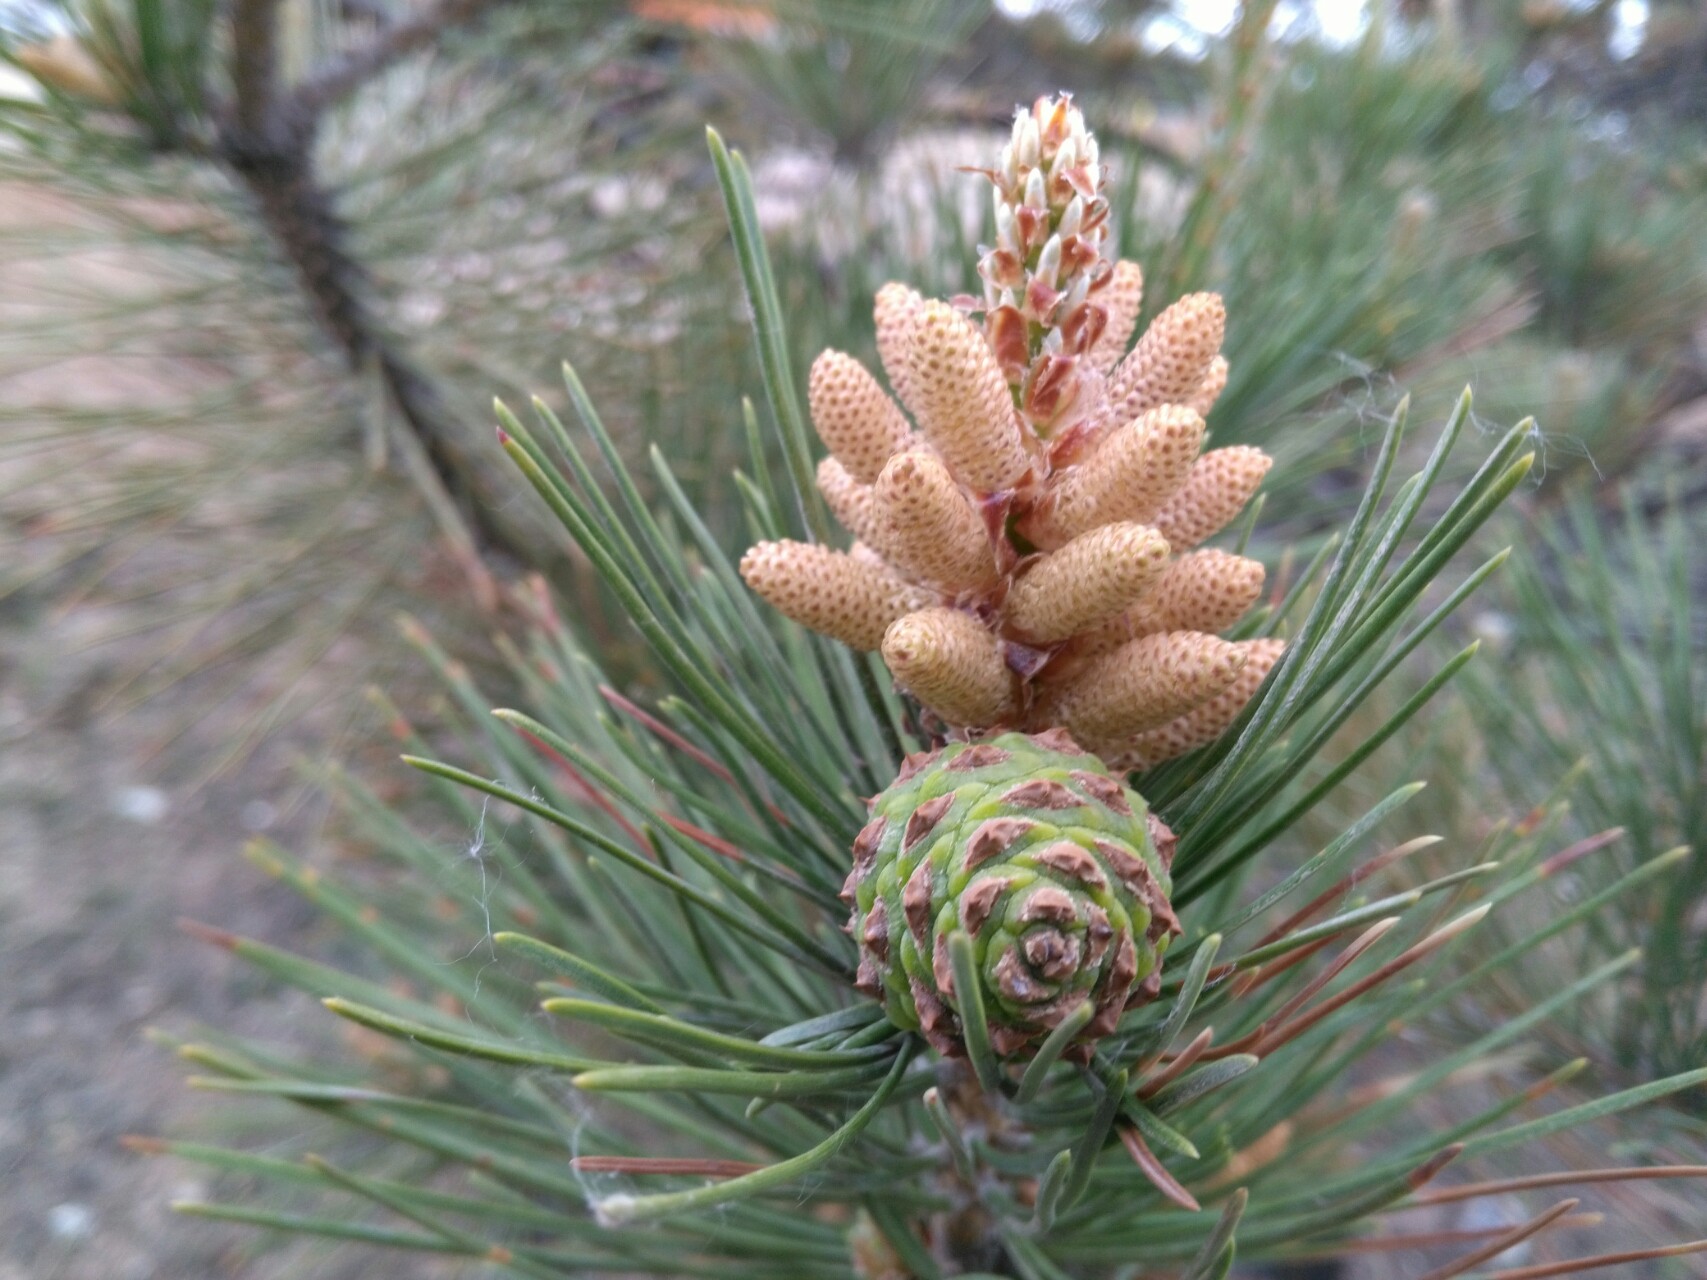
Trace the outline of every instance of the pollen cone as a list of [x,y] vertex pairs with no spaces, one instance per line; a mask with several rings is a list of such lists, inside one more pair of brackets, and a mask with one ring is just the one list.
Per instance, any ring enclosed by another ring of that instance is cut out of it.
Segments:
[[1108,434],[1089,457],[1058,475],[1021,524],[1021,532],[1035,545],[1052,548],[1092,528],[1119,521],[1149,523],[1190,475],[1206,429],[1200,415],[1185,406],[1170,405],[1147,412]]
[[1142,635],[1165,631],[1223,632],[1245,614],[1260,595],[1266,574],[1261,562],[1216,549],[1193,551],[1172,561],[1150,589],[1134,605],[1127,616],[1132,635]]
[[908,355],[907,380],[920,430],[941,455],[956,478],[974,490],[987,493],[1009,488],[1025,474],[1030,465],[1008,383],[980,330],[952,306],[936,300],[925,302],[917,314]]
[[982,519],[941,461],[926,450],[914,450],[895,456],[884,468],[874,489],[876,511],[882,523],[876,546],[904,572],[916,578],[957,589],[983,585],[995,579],[996,558]]
[[906,446],[912,433],[903,414],[860,362],[841,352],[826,349],[814,362],[809,377],[809,404],[812,421],[821,439],[854,480],[864,484],[873,483],[888,458]]
[[1095,750],[1119,744],[1137,734],[1159,728],[1228,689],[1247,658],[1238,645],[1198,632],[1169,632],[1138,638],[1092,660],[1061,689],[1051,691],[1042,707],[1045,717],[1065,725],[1074,736]]
[[1107,316],[1106,326],[1089,353],[1089,362],[1094,369],[1105,374],[1112,370],[1127,353],[1141,308],[1143,293],[1143,274],[1138,263],[1123,260],[1117,262],[1108,283],[1096,299],[1103,307]]
[[930,602],[930,594],[908,584],[886,570],[822,546],[789,541],[761,542],[746,552],[739,569],[747,585],[792,620],[864,652],[878,649],[889,624]]
[[911,390],[908,369],[908,353],[912,344],[913,326],[925,300],[917,291],[902,283],[890,282],[880,288],[875,296],[874,315],[877,348],[884,371],[896,395],[909,411],[917,413]]
[[1229,374],[1229,366],[1225,357],[1218,355],[1211,362],[1198,387],[1187,400],[1187,404],[1202,417],[1207,417],[1226,386]]
[[834,455],[821,459],[816,476],[817,485],[832,513],[840,524],[862,542],[872,545],[881,543],[881,521],[878,511],[873,487],[855,480]]
[[1212,293],[1197,293],[1184,296],[1157,316],[1129,355],[1115,369],[1110,377],[1109,396],[1112,420],[1120,421],[1164,404],[1186,404],[1196,392],[1220,348],[1225,328],[1225,310],[1220,296]]
[[1193,465],[1185,482],[1153,520],[1177,551],[1195,546],[1230,523],[1247,504],[1272,465],[1272,459],[1260,450],[1249,446],[1235,446],[1204,453]]
[[1145,593],[1166,569],[1169,545],[1153,528],[1135,523],[1119,523],[1090,530],[1054,552],[1044,555],[1014,583],[1006,602],[1006,619],[1016,633],[1037,644],[1052,644],[1108,622]]
[[890,625],[882,640],[882,655],[897,684],[951,725],[989,727],[1011,716],[1015,710],[1014,677],[1003,661],[996,637],[976,619],[952,609],[933,607],[908,614]]
[[1125,751],[1118,754],[1118,763],[1127,768],[1147,769],[1212,742],[1223,734],[1238,717],[1283,652],[1284,641],[1266,638],[1238,643],[1246,661],[1232,682],[1224,691],[1195,709],[1159,728],[1139,734]]

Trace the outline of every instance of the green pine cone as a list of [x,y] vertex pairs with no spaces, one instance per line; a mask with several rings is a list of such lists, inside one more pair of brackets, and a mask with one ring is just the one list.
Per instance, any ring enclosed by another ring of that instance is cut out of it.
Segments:
[[853,907],[849,930],[861,947],[857,986],[882,1000],[892,1022],[922,1033],[933,1047],[949,1057],[964,1054],[947,939],[963,930],[973,943],[992,1046],[1004,1060],[1027,1060],[1055,1026],[1088,1000],[1094,1013],[1068,1054],[1087,1061],[1095,1041],[1113,1031],[1123,1011],[1157,995],[1163,951],[1180,927],[1169,904],[1172,837],[1139,795],[1110,774],[1106,765],[1058,729],[1035,735],[1008,733],[977,744],[959,743],[909,758],[895,782],[870,802],[872,817],[854,844],[854,865],[842,895]]

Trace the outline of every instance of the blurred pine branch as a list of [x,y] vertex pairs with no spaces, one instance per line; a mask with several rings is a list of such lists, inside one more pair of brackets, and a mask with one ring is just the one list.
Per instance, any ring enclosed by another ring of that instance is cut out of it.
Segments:
[[[1608,917],[1593,937],[1593,951],[1606,954],[1639,945],[1645,957],[1635,995],[1565,1023],[1579,1042],[1599,1047],[1641,1078],[1698,1060],[1707,1049],[1707,931],[1701,913],[1707,894],[1707,699],[1700,674],[1707,649],[1707,590],[1690,553],[1700,532],[1699,508],[1663,498],[1676,479],[1649,482],[1663,503],[1647,513],[1636,485],[1622,490],[1622,511],[1598,509],[1581,485],[1555,510],[1532,519],[1509,574],[1476,622],[1495,641],[1495,657],[1467,684],[1461,712],[1479,737],[1474,749],[1480,769],[1517,803],[1573,768],[1578,773],[1570,829],[1583,840],[1609,830],[1620,833],[1609,849],[1573,868],[1559,890],[1562,902],[1588,897],[1645,861],[1677,847],[1689,850],[1675,877]],[[1518,982],[1504,995],[1521,1000],[1533,994],[1533,983]]]
[[[8,102],[0,176],[20,201],[5,229],[14,284],[6,313],[7,416],[8,516],[37,553],[12,564],[5,587],[47,600],[144,596],[131,624],[161,628],[161,645],[103,696],[118,708],[195,672],[199,697],[219,703],[204,674],[225,665],[240,683],[259,673],[274,689],[246,712],[255,733],[302,708],[300,675],[329,651],[351,659],[346,630],[371,633],[400,604],[439,609],[445,619],[498,605],[496,578],[530,563],[558,569],[566,548],[540,521],[514,520],[489,486],[499,453],[477,429],[493,387],[532,384],[557,361],[562,334],[574,327],[626,383],[682,384],[685,353],[625,324],[637,288],[654,305],[648,324],[666,323],[673,269],[659,249],[692,215],[692,199],[665,199],[678,176],[659,170],[655,196],[613,175],[610,157],[621,149],[625,165],[669,128],[669,104],[632,50],[633,28],[601,6],[533,15],[519,10],[427,58],[418,49],[464,10],[323,21],[315,6],[261,6],[246,13],[261,33],[233,74],[261,76],[241,114],[220,56],[225,27],[153,0],[133,10],[94,5],[70,35],[16,49],[75,48],[116,89],[102,100],[44,79],[39,100]],[[487,300],[506,295],[502,366]],[[692,290],[675,305],[675,325],[694,331]],[[565,76],[590,90],[567,108],[558,101]]]

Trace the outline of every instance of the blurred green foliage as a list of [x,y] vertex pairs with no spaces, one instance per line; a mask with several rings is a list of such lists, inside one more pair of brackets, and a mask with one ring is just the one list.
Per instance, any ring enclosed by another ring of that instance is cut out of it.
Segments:
[[[1576,486],[1563,502],[1506,531],[1519,548],[1475,625],[1489,637],[1490,658],[1469,675],[1456,711],[1474,732],[1453,750],[1471,753],[1461,766],[1471,792],[1503,794],[1519,807],[1538,801],[1555,779],[1577,768],[1570,827],[1579,840],[1617,829],[1624,837],[1560,877],[1559,900],[1568,904],[1598,892],[1629,868],[1679,846],[1690,848],[1687,862],[1666,884],[1605,917],[1594,934],[1594,949],[1610,954],[1640,946],[1645,957],[1635,998],[1611,1000],[1568,1021],[1569,1032],[1642,1076],[1661,1073],[1707,1056],[1707,611],[1698,547],[1706,528],[1698,504],[1686,504],[1657,485],[1622,491],[1611,510],[1597,505],[1586,486]],[[1520,1005],[1547,986],[1543,973],[1519,974],[1507,997]]]
[[834,160],[861,168],[878,162],[899,131],[922,114],[942,64],[990,12],[986,0],[784,0],[772,7],[752,6],[761,13],[774,13],[775,27],[760,37],[716,40],[716,63],[729,81],[730,97],[736,104],[756,98],[769,106],[767,125],[773,136],[809,141],[828,140]]

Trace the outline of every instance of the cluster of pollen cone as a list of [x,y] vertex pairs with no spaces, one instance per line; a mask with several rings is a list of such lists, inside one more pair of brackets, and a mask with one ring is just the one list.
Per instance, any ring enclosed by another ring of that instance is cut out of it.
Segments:
[[1017,113],[1011,140],[987,175],[994,190],[996,242],[980,259],[983,299],[929,300],[902,284],[884,285],[875,301],[876,342],[892,396],[860,361],[832,349],[814,362],[808,387],[812,421],[828,451],[816,479],[829,508],[856,540],[848,551],[790,541],[759,543],[742,559],[741,574],[754,590],[794,621],[865,651],[879,650],[897,684],[950,729],[1037,731],[1057,725],[1114,765],[1144,768],[1213,740],[1231,723],[1279,655],[1279,641],[1219,638],[1261,595],[1264,569],[1256,561],[1199,545],[1230,523],[1254,494],[1271,462],[1259,449],[1241,446],[1205,450],[1205,418],[1226,380],[1223,302],[1213,293],[1188,294],[1160,312],[1134,344],[1143,280],[1136,264],[1103,256],[1109,225],[1097,144],[1065,96]]

